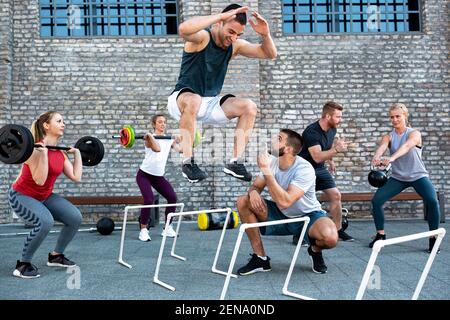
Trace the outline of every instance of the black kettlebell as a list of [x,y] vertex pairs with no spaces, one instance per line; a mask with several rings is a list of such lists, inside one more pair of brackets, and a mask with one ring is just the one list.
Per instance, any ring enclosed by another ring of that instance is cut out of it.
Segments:
[[371,170],[369,174],[368,175],[368,180],[370,185],[374,187],[379,188],[383,186],[387,181],[389,177],[390,174],[391,164],[388,164],[384,169],[371,165]]
[[114,230],[115,228],[115,224],[113,220],[109,218],[105,217],[104,217],[100,219],[99,219],[96,226],[99,233],[103,235],[107,235],[111,234]]
[[344,208],[342,208],[342,231],[345,231],[348,227],[349,223],[348,218],[348,209]]

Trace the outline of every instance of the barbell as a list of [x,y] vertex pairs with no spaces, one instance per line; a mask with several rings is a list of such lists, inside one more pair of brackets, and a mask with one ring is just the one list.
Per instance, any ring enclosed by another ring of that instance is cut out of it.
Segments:
[[[126,148],[130,148],[134,146],[136,139],[144,139],[144,135],[137,136],[135,132],[134,127],[130,125],[126,125],[119,131],[119,135],[113,135],[112,138],[115,139],[119,139],[121,145]],[[193,144],[193,148],[197,147],[200,143],[202,138],[199,130],[196,130]],[[174,136],[166,135],[153,135],[153,138],[159,140],[171,140],[176,138]]]
[[[0,161],[6,164],[19,164],[25,162],[32,155],[34,148],[43,147],[40,145],[34,143],[34,139],[30,130],[22,125],[9,124],[0,129]],[[74,147],[80,150],[83,166],[94,166],[100,163],[104,155],[104,148],[102,142],[94,137],[86,136],[79,139],[76,143]],[[72,147],[52,146],[44,146],[48,149],[69,151]]]
[[[225,223],[226,216],[226,212],[207,213],[203,212],[198,215],[197,221],[198,227],[201,231],[210,230],[215,230],[222,229]],[[239,222],[239,216],[233,209],[229,219],[227,229],[232,229],[237,227]]]
[[[112,233],[113,231],[118,230],[122,230],[122,227],[115,227],[115,224],[113,220],[107,217],[103,217],[98,220],[96,224],[96,227],[85,228],[81,228],[76,231],[79,232],[89,232],[91,233],[96,231],[102,235],[108,235]],[[0,238],[2,237],[25,236],[30,234],[30,232],[13,232],[11,233],[0,233]],[[51,230],[50,229],[49,234],[59,233],[62,231],[60,230]],[[31,225],[32,228],[35,225]]]

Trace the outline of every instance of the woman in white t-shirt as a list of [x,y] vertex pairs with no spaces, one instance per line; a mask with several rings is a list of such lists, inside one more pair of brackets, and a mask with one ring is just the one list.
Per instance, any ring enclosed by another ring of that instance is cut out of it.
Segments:
[[[151,120],[154,130],[153,134],[148,133],[144,135],[145,149],[145,157],[137,173],[136,180],[144,199],[144,204],[149,205],[154,204],[154,196],[152,187],[166,199],[168,204],[177,203],[177,197],[172,185],[164,178],[165,168],[170,151],[172,148],[179,152],[181,149],[178,144],[178,139],[160,139],[156,140],[152,135],[164,135],[166,128],[166,117],[161,114],[156,114]],[[139,217],[140,227],[139,240],[144,241],[151,241],[147,227],[150,219],[150,208],[143,208]],[[175,237],[176,233],[170,223],[169,227],[164,230],[162,234],[166,233],[168,237]],[[166,219],[168,214],[175,211],[175,207],[167,207],[165,211]]]

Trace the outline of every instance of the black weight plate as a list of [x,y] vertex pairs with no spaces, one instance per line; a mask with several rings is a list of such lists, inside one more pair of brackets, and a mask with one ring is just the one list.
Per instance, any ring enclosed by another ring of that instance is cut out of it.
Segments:
[[83,166],[94,166],[98,164],[102,161],[104,154],[104,147],[101,141],[94,137],[86,136],[81,138],[76,142],[75,147],[80,150]]
[[0,161],[1,161],[7,164],[17,164],[25,162],[31,155],[34,149],[34,142],[33,137],[30,131],[26,127],[19,125],[6,125],[0,129]]
[[31,132],[28,128],[22,126],[24,134],[28,136],[28,138],[26,138],[26,141],[31,141],[31,144],[27,145],[27,151],[21,159],[17,162],[15,163],[22,163],[28,160],[29,156],[30,158],[34,150],[35,143],[34,138]]
[[97,155],[93,163],[95,163],[92,165],[96,165],[98,164],[103,160],[104,154],[104,147],[102,142],[98,139],[94,137],[90,137],[92,138],[94,143],[97,145],[96,149],[97,153],[96,153]]

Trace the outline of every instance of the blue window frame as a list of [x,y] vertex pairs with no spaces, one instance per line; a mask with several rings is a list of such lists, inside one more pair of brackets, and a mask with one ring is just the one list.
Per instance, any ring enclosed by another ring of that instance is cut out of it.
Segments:
[[178,1],[174,0],[40,0],[40,31],[41,37],[89,37],[126,36],[176,35],[178,28]]
[[421,19],[420,0],[282,0],[283,32],[287,34],[320,33],[385,33],[392,32],[396,33],[407,32],[421,32]]

